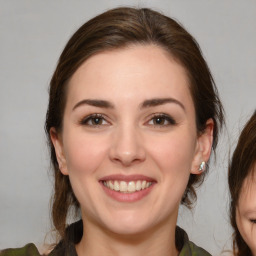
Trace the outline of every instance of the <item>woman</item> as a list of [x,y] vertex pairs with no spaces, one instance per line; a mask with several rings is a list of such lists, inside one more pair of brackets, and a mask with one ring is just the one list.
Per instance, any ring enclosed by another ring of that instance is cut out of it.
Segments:
[[255,111],[245,126],[241,134],[229,166],[229,178],[228,178],[231,197],[230,210],[230,216],[232,227],[234,228],[233,241],[233,251],[235,256],[240,256],[244,255],[249,256],[256,256],[256,231],[255,227],[256,219],[256,113]]
[[[196,42],[191,35],[175,21],[150,9],[118,8],[106,12],[85,23],[70,39],[61,55],[50,85],[50,96],[45,128],[48,137],[55,178],[55,190],[52,208],[52,219],[61,241],[49,255],[209,255],[206,251],[190,242],[185,232],[176,226],[178,210],[180,203],[190,206],[196,198],[195,187],[203,181],[208,168],[207,162],[210,158],[211,150],[216,148],[219,130],[223,121],[223,111],[212,76]],[[81,216],[81,220],[67,227],[67,217],[72,218],[72,212]],[[33,245],[29,245],[30,250],[36,250]]]

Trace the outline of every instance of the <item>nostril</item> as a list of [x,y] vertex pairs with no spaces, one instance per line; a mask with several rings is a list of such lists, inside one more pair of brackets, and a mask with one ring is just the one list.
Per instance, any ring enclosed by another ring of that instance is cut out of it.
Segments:
[[112,161],[120,163],[125,166],[128,166],[132,164],[140,162],[145,160],[145,153],[144,146],[138,135],[138,133],[135,129],[134,127],[127,126],[122,130],[117,130],[115,134],[114,135],[112,142],[110,146],[110,158]]
[[145,157],[141,157],[143,156],[136,153],[126,152],[121,153],[119,152],[116,156],[112,158],[112,161],[118,162],[125,166],[127,166],[131,165],[135,163],[140,163],[138,162],[144,161]]

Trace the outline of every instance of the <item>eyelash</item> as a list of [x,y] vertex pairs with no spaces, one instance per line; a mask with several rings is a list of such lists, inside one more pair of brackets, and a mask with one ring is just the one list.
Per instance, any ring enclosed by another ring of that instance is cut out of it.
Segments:
[[250,222],[254,224],[256,224],[256,219],[250,219]]
[[[158,127],[162,126],[165,127],[171,125],[176,125],[177,123],[173,118],[166,114],[160,113],[158,114],[153,114],[147,123],[150,125],[157,126]],[[107,122],[104,116],[104,115],[98,113],[96,114],[92,114],[80,120],[79,124],[83,125],[92,126],[96,126],[107,125],[100,122],[103,122],[105,119],[105,122]],[[94,123],[89,124],[89,122],[97,121],[96,120],[97,118],[99,123],[97,123],[97,122],[93,124]],[[155,122],[160,121],[160,123],[154,123],[154,120]],[[150,124],[151,120],[153,123],[151,124]],[[167,124],[164,122],[168,122]],[[162,123],[163,122],[165,123]]]
[[157,119],[162,119],[160,120],[165,122],[166,121],[169,123],[165,124],[153,124],[151,125],[159,126],[163,126],[176,125],[177,123],[172,117],[166,114],[161,113],[157,114],[159,113],[155,114],[154,113],[150,120],[149,122],[151,121],[155,121],[153,120],[157,121]]
[[90,124],[88,123],[94,121],[92,120],[96,121],[97,118],[98,120],[107,122],[103,115],[101,114],[92,114],[86,117],[79,121],[81,122],[78,122],[82,125],[93,126],[97,126],[106,125],[101,123],[100,124],[94,123],[96,124]]

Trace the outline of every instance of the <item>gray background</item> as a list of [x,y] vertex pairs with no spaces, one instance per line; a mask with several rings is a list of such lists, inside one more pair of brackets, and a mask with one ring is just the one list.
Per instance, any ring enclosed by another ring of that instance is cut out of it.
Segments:
[[190,211],[182,208],[178,224],[185,228],[192,240],[205,248],[214,255],[219,255],[222,250],[230,248],[231,230],[228,223],[228,193],[226,180],[229,151],[236,143],[238,134],[246,120],[256,107],[255,101],[256,85],[256,1],[243,1],[227,0],[223,1],[189,0],[127,1],[129,0],[74,1],[46,0],[42,1],[10,0],[0,0],[0,158],[0,248],[21,246],[29,242],[34,242],[39,246],[46,241],[51,241],[51,235],[46,236],[51,229],[49,218],[49,203],[52,187],[52,181],[49,169],[49,159],[43,127],[47,103],[47,88],[59,55],[68,39],[78,27],[90,18],[110,8],[122,5],[146,7],[152,7],[178,20],[192,33],[199,43],[213,74],[226,110],[227,126],[220,139],[216,163],[212,162],[209,176],[203,185],[198,191],[198,200],[194,210]]

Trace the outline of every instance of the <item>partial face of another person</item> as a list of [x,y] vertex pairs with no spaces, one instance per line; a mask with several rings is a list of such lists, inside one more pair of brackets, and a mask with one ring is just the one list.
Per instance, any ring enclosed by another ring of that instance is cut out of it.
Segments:
[[249,175],[244,181],[241,191],[238,203],[236,214],[236,220],[239,231],[242,236],[244,240],[250,248],[253,254],[253,256],[256,256],[256,175],[256,164],[254,167],[254,172],[253,170],[254,175]]
[[52,140],[54,144],[61,172],[69,177],[74,192],[80,204],[83,219],[89,230],[91,226],[121,234],[136,234],[151,230],[169,229],[171,223],[175,228],[179,204],[185,190],[191,173],[199,174],[198,169],[201,162],[209,159],[212,140],[212,121],[208,123],[205,134],[198,134],[196,127],[196,119],[194,106],[189,87],[189,82],[184,68],[161,48],[153,45],[146,46],[133,46],[123,49],[104,52],[93,56],[84,62],[74,74],[68,84],[67,99],[64,115],[62,132],[58,134],[52,129]]

